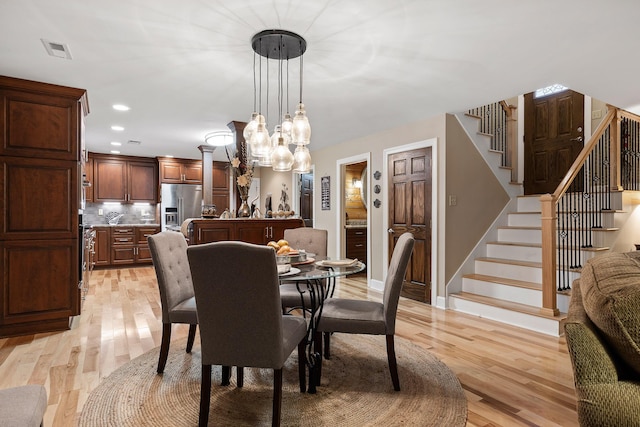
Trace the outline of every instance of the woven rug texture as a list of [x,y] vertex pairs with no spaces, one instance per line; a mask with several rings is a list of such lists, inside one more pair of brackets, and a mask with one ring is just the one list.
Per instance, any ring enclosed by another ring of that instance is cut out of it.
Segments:
[[[443,363],[427,351],[396,336],[396,354],[399,372],[401,391],[394,391],[388,369],[384,336],[333,334],[331,342],[331,360],[323,360],[322,382],[315,395],[299,392],[296,349],[288,359],[283,374],[282,426],[465,426],[467,418],[467,402],[461,386],[454,373]],[[130,426],[195,426],[198,422],[201,370],[199,339],[197,339],[191,354],[185,353],[186,339],[172,342],[165,371],[161,376],[156,373],[159,348],[149,351],[116,370],[106,378],[90,393],[79,420],[79,427]],[[243,388],[236,388],[234,368],[230,387],[220,386],[221,367],[213,366],[209,424],[219,426],[271,426],[273,374],[269,369],[245,368]]]

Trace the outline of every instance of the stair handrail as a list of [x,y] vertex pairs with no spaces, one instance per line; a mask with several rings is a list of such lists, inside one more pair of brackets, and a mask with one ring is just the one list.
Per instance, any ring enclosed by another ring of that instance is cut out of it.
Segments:
[[620,169],[619,165],[620,153],[620,122],[622,116],[632,116],[637,119],[638,117],[612,106],[608,106],[608,112],[581,151],[556,189],[552,194],[545,194],[540,197],[542,220],[542,301],[541,313],[552,316],[558,315],[556,292],[557,246],[557,204],[561,197],[565,194],[580,172],[586,161],[607,129],[611,126],[611,135],[610,158],[612,174],[610,185],[613,190],[620,190]]

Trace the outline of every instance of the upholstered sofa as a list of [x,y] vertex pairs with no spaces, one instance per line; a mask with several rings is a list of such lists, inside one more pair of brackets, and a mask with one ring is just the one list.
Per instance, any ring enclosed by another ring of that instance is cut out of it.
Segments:
[[578,418],[581,426],[640,426],[640,251],[625,253],[610,253],[590,259],[583,268],[580,278],[572,283],[572,293],[568,316],[564,327],[567,344],[573,366]]

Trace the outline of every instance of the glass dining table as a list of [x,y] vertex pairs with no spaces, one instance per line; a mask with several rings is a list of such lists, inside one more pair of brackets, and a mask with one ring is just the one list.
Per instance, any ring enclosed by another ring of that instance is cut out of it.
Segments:
[[[295,284],[296,288],[300,294],[300,312],[307,320],[308,324],[306,362],[309,369],[309,378],[308,393],[315,394],[320,371],[322,362],[321,355],[315,348],[314,336],[319,321],[322,315],[323,302],[333,295],[337,278],[361,272],[366,268],[365,264],[357,260],[336,260],[324,259],[306,263],[293,264],[290,271],[279,276],[280,284]],[[305,294],[308,294],[308,300],[305,299]]]

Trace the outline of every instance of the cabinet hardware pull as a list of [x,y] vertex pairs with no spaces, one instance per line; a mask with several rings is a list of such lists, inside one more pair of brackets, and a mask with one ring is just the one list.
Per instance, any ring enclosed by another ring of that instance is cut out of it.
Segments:
[[365,245],[361,244],[356,244],[355,247],[362,247]]

